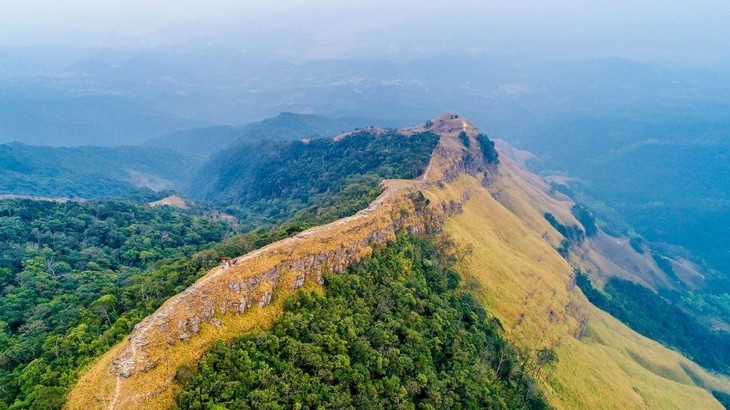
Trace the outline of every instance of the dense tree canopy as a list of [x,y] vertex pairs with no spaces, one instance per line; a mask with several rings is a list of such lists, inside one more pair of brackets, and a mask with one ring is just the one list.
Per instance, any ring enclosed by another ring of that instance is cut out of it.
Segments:
[[597,227],[595,218],[591,211],[585,207],[579,204],[576,204],[571,207],[571,212],[576,218],[584,227],[586,236],[594,236],[597,232]]
[[[218,343],[203,358],[197,371],[183,366],[175,379],[185,387],[176,399],[180,408],[203,409],[216,407],[241,409],[318,408],[545,408],[546,404],[516,357],[502,337],[498,321],[490,317],[472,297],[459,289],[459,278],[441,253],[443,247],[413,236],[401,236],[396,242],[379,251],[361,265],[351,266],[345,275],[327,275],[325,293],[301,291],[286,300],[284,313],[271,331],[248,335],[229,344]],[[546,364],[557,359],[551,356],[545,359]]]
[[[228,229],[225,224],[169,207],[152,208],[125,202],[60,202],[21,200],[2,200],[0,204],[0,408],[14,404],[13,408],[25,408],[43,403],[47,406],[50,397],[63,398],[63,393],[74,381],[79,367],[106,350],[132,329],[132,325],[154,309],[167,297],[180,290],[184,277],[173,263],[223,239]],[[191,259],[190,266],[199,263]]]
[[381,192],[378,185],[385,178],[412,179],[423,172],[438,141],[438,135],[428,132],[406,136],[393,131],[380,134],[365,130],[336,141],[332,139],[317,139],[306,142],[263,142],[255,144],[242,144],[223,151],[212,158],[194,180],[189,190],[190,195],[199,199],[210,200],[222,206],[235,205],[228,210],[246,222],[255,225],[274,223],[293,218],[306,221],[326,219],[332,220],[349,215],[363,208]]
[[480,148],[483,155],[485,161],[490,164],[499,164],[499,156],[497,150],[496,150],[494,141],[490,140],[486,134],[478,134],[476,138],[480,145]]

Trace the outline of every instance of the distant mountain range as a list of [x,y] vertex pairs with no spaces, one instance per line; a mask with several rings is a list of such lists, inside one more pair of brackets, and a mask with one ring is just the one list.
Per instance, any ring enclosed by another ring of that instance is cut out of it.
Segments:
[[224,149],[234,143],[242,143],[266,140],[288,140],[330,137],[355,128],[378,124],[382,126],[382,122],[364,119],[352,118],[330,118],[319,115],[306,115],[285,112],[271,118],[249,124],[238,126],[215,126],[180,130],[163,136],[151,139],[144,145],[172,149],[192,157],[204,158]]
[[[264,140],[277,141],[331,137],[348,130],[371,125],[373,121],[362,119],[334,119],[322,116],[283,113],[275,117],[243,126],[221,126],[185,129],[149,141],[142,146],[101,147],[97,146],[65,147],[33,146],[16,142],[0,145],[0,194],[6,194],[51,197],[89,198],[122,196],[141,188],[148,188],[154,191],[167,190],[181,191],[187,187],[191,177],[195,175],[208,157],[217,152],[232,149],[238,152],[249,144]],[[255,152],[245,152],[256,157]]]
[[34,76],[11,76],[18,71],[7,69],[8,74],[0,79],[0,142],[18,141],[30,144],[53,145],[96,145],[107,146],[136,144],[184,129],[229,124],[244,124],[288,112],[323,115],[332,118],[371,118],[385,120],[395,126],[405,126],[423,121],[435,112],[455,110],[488,125],[492,133],[519,142],[558,121],[570,121],[577,116],[590,117],[625,116],[642,119],[681,115],[707,119],[727,112],[730,81],[726,75],[708,70],[676,68],[619,59],[604,59],[585,61],[523,61],[486,56],[447,56],[407,61],[367,60],[352,59],[285,62],[241,54],[210,53],[184,54],[167,51],[99,53],[82,58],[54,73],[41,71]]
[[92,198],[123,196],[141,188],[148,188],[156,191],[180,188],[197,168],[198,162],[170,151],[154,147],[135,147],[129,146],[112,148],[87,146],[88,147],[64,148],[32,146],[18,143],[0,145],[0,193],[46,197]]

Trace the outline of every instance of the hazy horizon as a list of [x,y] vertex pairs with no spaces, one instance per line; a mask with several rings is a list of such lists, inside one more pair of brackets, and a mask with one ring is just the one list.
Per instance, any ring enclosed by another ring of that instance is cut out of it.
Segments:
[[657,1],[639,2],[623,1],[602,5],[571,0],[554,2],[503,1],[497,2],[465,1],[446,3],[403,1],[393,4],[384,1],[343,3],[326,0],[305,2],[288,0],[271,4],[261,1],[217,1],[209,2],[157,0],[147,2],[114,0],[101,3],[89,0],[68,3],[45,0],[31,1],[9,0],[0,4],[0,47],[21,48],[29,47],[138,50],[170,47],[192,50],[219,48],[294,60],[329,58],[404,58],[454,54],[524,56],[555,59],[582,59],[619,57],[642,61],[660,61],[703,65],[726,64],[730,59],[730,50],[724,44],[729,36],[730,3],[714,0],[687,3]]

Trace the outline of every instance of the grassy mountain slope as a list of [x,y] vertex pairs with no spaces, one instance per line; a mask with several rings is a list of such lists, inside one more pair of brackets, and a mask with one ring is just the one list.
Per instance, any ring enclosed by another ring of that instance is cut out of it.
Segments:
[[657,115],[644,118],[620,117],[596,118],[579,118],[550,125],[536,132],[534,137],[523,141],[522,146],[540,155],[543,161],[535,161],[531,165],[542,173],[567,173],[572,177],[563,182],[576,193],[596,204],[595,210],[604,223],[615,230],[625,230],[629,225],[648,241],[683,246],[719,272],[719,278],[708,291],[720,294],[730,292],[730,253],[721,239],[730,235],[730,196],[727,187],[730,182],[730,127],[720,108],[706,107],[706,112],[695,114],[682,113]]
[[66,197],[93,198],[124,195],[143,187],[155,190],[179,189],[198,165],[195,161],[159,148],[126,146],[111,148],[89,146],[73,148],[63,148],[32,146],[16,143],[0,145],[0,193],[46,197]]
[[551,404],[560,408],[721,408],[708,391],[700,387],[730,391],[730,381],[724,377],[715,377],[680,355],[655,342],[637,334],[614,318],[591,305],[574,284],[573,268],[556,252],[560,236],[542,215],[547,210],[571,222],[570,203],[550,197],[548,185],[520,177],[523,172],[513,161],[504,157],[498,179],[485,191],[474,177],[463,176],[443,190],[430,190],[430,194],[443,201],[459,198],[468,193],[471,199],[463,205],[463,212],[448,219],[444,228],[462,246],[472,249],[471,256],[465,259],[460,270],[467,280],[476,280],[481,286],[481,300],[502,322],[510,339],[519,346],[532,349],[551,347],[558,352],[559,361],[554,372],[546,376],[543,382]]
[[[394,239],[397,230],[420,232],[441,227],[460,245],[459,269],[468,290],[475,292],[488,311],[499,318],[510,341],[523,350],[525,361],[536,363],[535,351],[546,348],[556,351],[559,360],[554,370],[544,371],[539,379],[552,406],[563,408],[721,408],[709,390],[730,391],[728,378],[711,375],[685,357],[641,336],[589,303],[574,282],[573,269],[557,251],[563,236],[543,217],[548,211],[561,221],[578,224],[570,210],[572,203],[565,197],[550,197],[550,187],[504,156],[497,175],[493,167],[484,176],[469,157],[478,154],[475,127],[457,116],[449,115],[434,119],[432,130],[442,137],[421,180],[387,181],[385,191],[363,212],[302,233],[241,257],[234,269],[214,269],[188,289],[167,301],[156,313],[142,321],[128,339],[122,342],[90,368],[69,396],[68,409],[111,408],[169,408],[178,388],[172,381],[181,365],[194,365],[215,340],[229,341],[247,333],[270,327],[274,319],[282,314],[284,297],[299,288],[320,289],[323,271],[343,272],[346,266],[371,254],[374,247]],[[620,261],[593,250],[586,255],[585,269],[620,265]],[[472,150],[466,152],[459,132],[466,131]]]

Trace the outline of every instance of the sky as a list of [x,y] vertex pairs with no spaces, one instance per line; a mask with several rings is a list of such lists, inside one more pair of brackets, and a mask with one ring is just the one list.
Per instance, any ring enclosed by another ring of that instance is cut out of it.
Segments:
[[564,58],[624,57],[639,60],[671,60],[703,63],[730,60],[730,48],[725,44],[730,35],[730,2],[726,0],[621,0],[603,1],[581,0],[521,0],[391,1],[279,0],[275,1],[187,0],[0,0],[0,47],[48,46],[140,49],[150,47],[219,47],[299,59],[364,56],[369,57],[405,57],[452,53],[531,54]]

